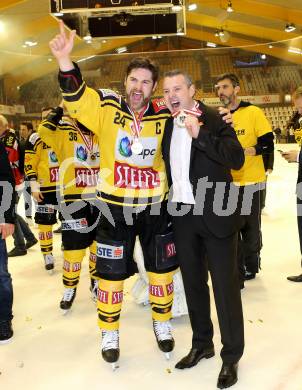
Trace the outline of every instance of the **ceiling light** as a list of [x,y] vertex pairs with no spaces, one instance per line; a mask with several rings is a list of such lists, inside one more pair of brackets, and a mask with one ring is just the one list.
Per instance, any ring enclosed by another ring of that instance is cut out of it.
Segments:
[[302,50],[298,48],[294,47],[289,47],[288,50],[289,53],[300,54],[302,54]]
[[175,12],[180,12],[182,10],[182,6],[180,5],[176,5],[172,6],[172,11]]
[[207,42],[206,45],[208,47],[212,47],[214,48],[218,45],[215,43],[211,42]]
[[188,7],[188,11],[193,11],[197,9],[197,4],[193,3],[191,4],[189,4]]
[[116,49],[116,52],[119,54],[123,54],[121,53],[127,52],[127,47],[125,46],[121,47],[120,47]]
[[229,13],[232,13],[234,11],[232,7],[232,2],[229,0],[228,3],[227,9],[225,10]]
[[25,46],[30,47],[36,46],[38,43],[38,42],[32,39],[27,39],[24,43]]
[[60,12],[57,12],[53,14],[54,16],[59,17],[63,16],[64,14]]
[[287,23],[284,30],[289,33],[290,32],[292,32],[296,30],[296,26],[292,23]]
[[92,39],[91,34],[89,32],[82,38],[86,41],[91,41]]
[[261,54],[261,56],[260,56],[262,60],[265,60],[267,58],[266,55],[267,54]]
[[54,60],[52,58],[48,58],[48,62],[52,62]]
[[75,62],[78,62],[76,63],[84,62],[85,61],[93,58],[97,56],[94,55],[92,55],[81,59]]
[[268,48],[271,49],[273,48],[273,45],[270,44],[269,46],[268,44]]

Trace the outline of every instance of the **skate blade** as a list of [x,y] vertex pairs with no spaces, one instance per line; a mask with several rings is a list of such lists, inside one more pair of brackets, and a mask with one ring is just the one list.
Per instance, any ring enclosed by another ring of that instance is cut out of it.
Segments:
[[63,317],[64,316],[65,316],[72,310],[70,309],[61,309]]
[[113,362],[115,363],[111,363],[111,367],[113,372],[117,370],[119,367],[119,363],[117,362]]
[[168,352],[164,353],[166,360],[170,360],[170,354],[171,353]]
[[54,273],[54,269],[50,269],[52,270],[47,270],[48,275],[52,276]]

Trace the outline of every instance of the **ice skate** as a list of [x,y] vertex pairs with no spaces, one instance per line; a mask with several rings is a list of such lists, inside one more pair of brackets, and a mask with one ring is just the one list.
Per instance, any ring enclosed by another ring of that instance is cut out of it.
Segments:
[[70,310],[76,295],[76,288],[65,288],[64,293],[62,299],[60,303],[60,307],[63,311],[64,316],[69,310]]
[[169,360],[170,358],[170,353],[174,348],[174,340],[172,334],[172,327],[170,323],[170,321],[157,321],[153,320],[153,326],[154,334],[155,334],[159,349],[163,352],[164,352],[166,359]]
[[118,362],[120,350],[119,347],[119,330],[107,331],[109,330],[102,330],[102,343],[101,347],[102,351],[102,356],[105,361],[109,363],[111,363],[112,369],[114,372],[119,366],[117,362]]
[[44,254],[44,259],[45,267],[46,271],[51,275],[54,273],[54,258],[52,254],[46,254],[45,256]]

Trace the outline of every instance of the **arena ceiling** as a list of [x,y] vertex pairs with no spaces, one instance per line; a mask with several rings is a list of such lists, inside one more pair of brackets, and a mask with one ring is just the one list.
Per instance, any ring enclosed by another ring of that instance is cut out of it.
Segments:
[[[222,46],[244,48],[253,52],[262,53],[295,63],[302,64],[302,55],[288,52],[288,47],[302,48],[302,0],[231,0],[234,12],[230,13],[226,12],[228,0],[189,0],[185,4],[197,3],[197,9],[191,12],[187,11],[187,33],[185,37],[171,37],[163,39],[163,43],[154,42],[151,38],[127,38],[108,40],[104,43],[100,40],[88,45],[80,37],[76,39],[74,54],[75,60],[95,55],[102,56],[108,53],[114,53],[117,47],[126,46],[133,52],[141,52],[157,50],[182,50],[191,49],[202,50],[208,41],[218,44],[220,48],[212,49],[218,52]],[[0,0],[0,76],[11,87],[17,86],[39,77],[56,69],[56,65],[51,56],[48,45],[49,40],[57,33],[57,21],[49,13],[49,0]],[[226,42],[222,42],[214,33],[221,28],[228,33]],[[290,33],[283,31],[286,23],[292,23],[296,26],[296,30]],[[25,41],[36,41],[38,45],[30,47],[23,47]]]

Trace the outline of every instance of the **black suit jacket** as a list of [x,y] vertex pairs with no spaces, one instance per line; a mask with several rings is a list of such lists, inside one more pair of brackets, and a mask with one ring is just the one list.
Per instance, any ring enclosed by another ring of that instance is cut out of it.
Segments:
[[[232,127],[224,122],[217,111],[199,102],[199,108],[202,112],[200,120],[203,124],[200,129],[199,135],[197,139],[192,139],[192,143],[190,161],[190,181],[193,186],[193,191],[196,203],[195,210],[200,214],[211,233],[217,237],[225,237],[232,234],[239,229],[240,222],[238,213],[237,198],[238,188],[233,185],[230,169],[240,169],[244,163],[244,152]],[[173,129],[173,118],[169,118],[166,123],[164,136],[162,142],[162,148],[163,158],[165,162],[167,175],[169,186],[172,185],[170,162],[170,148]],[[232,213],[230,207],[227,213],[231,215],[221,215],[220,210],[225,210],[228,202],[232,202],[235,206]],[[211,189],[206,187],[211,185]]]

